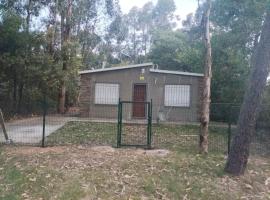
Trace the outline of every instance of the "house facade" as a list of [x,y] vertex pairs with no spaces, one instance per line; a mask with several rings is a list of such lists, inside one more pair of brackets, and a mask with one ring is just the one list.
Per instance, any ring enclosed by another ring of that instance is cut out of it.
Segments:
[[[146,63],[142,64],[109,68],[93,70],[80,71],[80,113],[82,117],[89,117],[95,119],[117,119],[119,97],[122,101],[133,101],[138,102],[153,101],[152,114],[153,120],[168,121],[182,121],[195,122],[199,120],[200,110],[203,74],[191,73],[175,71],[162,70],[156,69],[152,63]],[[142,119],[147,116],[147,109],[145,104],[139,103],[123,104],[123,116],[125,120]]]

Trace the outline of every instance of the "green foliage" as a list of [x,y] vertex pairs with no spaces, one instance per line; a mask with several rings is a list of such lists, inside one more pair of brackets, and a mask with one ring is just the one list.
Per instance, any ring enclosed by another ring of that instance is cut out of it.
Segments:
[[[264,17],[265,10],[267,7],[267,1],[235,1],[231,0],[227,1],[217,0],[213,2],[211,21],[211,34],[213,70],[211,97],[212,102],[234,103],[237,104],[241,103],[243,98],[247,79],[250,69],[250,58],[255,46],[258,41],[261,27]],[[202,32],[201,21],[203,10],[205,5],[203,3],[194,15],[189,15],[187,19],[183,22],[183,26],[182,30],[171,31],[173,30],[156,32],[153,37],[153,42],[149,57],[162,68],[169,69],[197,72],[203,72],[204,60],[204,47],[202,43]],[[217,108],[213,112],[220,112],[218,120],[226,120],[228,116],[224,110]]]
[[154,63],[158,64],[161,68],[166,69],[178,70],[187,71],[193,71],[200,72],[202,69],[202,57],[203,51],[202,47],[200,43],[192,44],[192,41],[189,41],[187,34],[181,31],[159,31],[154,34],[153,39],[153,45],[149,57]]
[[176,10],[176,6],[174,0],[158,0],[156,5],[154,9],[153,10],[153,16],[154,20],[155,28],[159,30],[169,30],[175,26],[171,21],[174,17],[174,14],[173,14]]
[[[42,101],[45,92],[50,100],[55,106],[62,81],[66,82],[67,96],[66,106],[77,104],[78,94],[78,72],[80,68],[97,67],[101,56],[92,51],[102,42],[100,35],[96,34],[93,28],[98,16],[98,12],[105,11],[108,16],[112,17],[118,12],[117,1],[111,0],[102,0],[96,1],[92,0],[74,1],[72,7],[72,15],[68,19],[65,11],[68,5],[66,1],[30,1],[20,2],[16,0],[12,1],[7,1],[3,0],[1,5],[0,36],[0,97],[0,106],[6,114],[25,113],[29,114],[38,111],[32,107]],[[41,13],[46,7],[49,11],[48,15],[45,20],[41,20]],[[42,25],[45,29],[37,30],[31,26],[36,23]],[[64,35],[69,27],[71,29],[69,39]],[[66,23],[61,25],[61,21],[57,16],[63,16],[66,20],[61,20]],[[64,63],[66,70],[63,70]]]
[[[204,48],[202,38],[201,20],[205,5],[201,4],[194,15],[190,14],[184,22],[181,29],[175,30],[175,22],[176,18],[174,14],[176,7],[173,0],[158,0],[155,4],[149,1],[141,8],[132,8],[128,14],[123,15],[117,0],[73,0],[70,21],[63,24],[70,26],[70,39],[65,42],[61,30],[61,20],[59,16],[66,14],[67,1],[27,1],[23,2],[15,0],[10,1],[2,0],[0,8],[0,106],[15,113],[20,112],[22,107],[32,111],[29,105],[41,100],[43,94],[46,90],[49,98],[56,105],[61,80],[66,83],[68,100],[67,105],[73,105],[77,103],[78,91],[78,82],[77,73],[79,69],[86,69],[112,66],[120,64],[139,63],[147,61],[152,61],[163,69],[179,70],[202,73],[204,64]],[[256,1],[252,0],[229,1],[215,0],[212,7],[211,18],[211,27],[213,62],[212,93],[212,102],[241,103],[246,83],[250,68],[250,58],[254,48],[259,39],[260,29],[269,0]],[[37,30],[32,26],[35,22],[34,17],[42,25],[43,29]],[[41,15],[42,9],[48,9],[48,16]],[[63,62],[67,63],[67,70],[63,70]],[[43,16],[44,20],[39,19]]]
[[228,44],[229,40],[230,34],[223,33],[223,34],[216,35],[212,37],[213,59],[213,75],[212,82],[213,80],[212,95],[212,101],[215,102],[233,103],[237,103],[241,102],[244,94],[245,84],[248,76],[249,70],[249,64],[247,59],[247,55],[240,49],[234,48]]
[[176,8],[174,0],[165,1],[163,0],[159,0],[155,5],[150,1],[145,4],[142,8],[134,7],[129,11],[129,13],[122,16],[118,15],[112,23],[109,30],[107,38],[109,38],[108,42],[112,48],[111,52],[120,62],[139,63],[149,60],[148,56],[153,44],[153,37],[155,32],[165,31],[169,31],[175,27],[174,19],[176,18],[174,14]]

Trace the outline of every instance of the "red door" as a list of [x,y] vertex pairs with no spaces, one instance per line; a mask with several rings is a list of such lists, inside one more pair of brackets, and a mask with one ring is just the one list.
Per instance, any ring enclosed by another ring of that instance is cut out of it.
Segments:
[[[133,96],[133,101],[138,102],[145,102],[146,100],[146,85],[139,84],[135,85],[137,84],[134,85]],[[146,113],[146,104],[144,103],[133,103],[133,117],[138,118],[144,118]]]

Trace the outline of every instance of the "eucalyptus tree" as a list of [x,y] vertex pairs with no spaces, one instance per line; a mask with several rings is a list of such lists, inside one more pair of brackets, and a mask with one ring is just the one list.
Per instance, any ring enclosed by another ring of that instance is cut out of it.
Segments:
[[158,0],[153,10],[153,17],[155,29],[164,30],[169,30],[175,27],[176,25],[173,21],[175,18],[174,12],[176,11],[176,6],[174,0]]
[[[101,14],[111,16],[115,15],[117,5],[118,1],[111,0],[54,0],[51,5],[51,10],[50,16],[52,16],[52,25],[53,29],[52,34],[53,38],[59,37],[58,38],[58,47],[61,51],[60,56],[60,60],[62,63],[62,77],[59,84],[58,110],[60,113],[64,113],[66,108],[66,104],[67,90],[66,86],[69,72],[74,71],[73,64],[74,62],[80,65],[76,60],[78,60],[77,57],[79,53],[83,59],[83,63],[87,61],[89,56],[96,45],[100,40],[96,30],[96,25],[98,21]],[[52,41],[57,41],[57,39],[53,39]],[[50,45],[56,47],[57,45]],[[58,33],[58,35],[54,34]]]
[[205,50],[204,61],[204,76],[203,81],[202,102],[202,106],[200,121],[200,152],[203,153],[208,153],[208,136],[210,116],[210,111],[211,93],[211,89],[212,67],[212,49],[210,35],[210,20],[211,4],[211,0],[207,0],[206,5],[207,5],[202,18],[202,23],[204,32],[203,34],[203,38]]
[[138,21],[140,29],[141,50],[141,54],[142,54],[145,56],[149,53],[150,47],[152,43],[153,27],[154,27],[153,16],[154,5],[152,2],[148,2],[140,9],[139,13],[139,17]]
[[[118,17],[118,29],[119,37],[120,35],[124,36],[122,40],[117,40],[119,41],[118,46],[121,50],[121,54],[124,58],[128,58],[128,62],[142,62],[148,59],[149,53],[153,44],[153,36],[158,34],[159,32],[172,30],[175,26],[174,22],[175,17],[174,13],[176,9],[175,5],[174,0],[164,1],[165,0],[160,0],[155,4],[150,1],[145,4],[142,8],[134,7],[130,10],[128,14],[123,15]],[[121,28],[119,27],[121,23]]]

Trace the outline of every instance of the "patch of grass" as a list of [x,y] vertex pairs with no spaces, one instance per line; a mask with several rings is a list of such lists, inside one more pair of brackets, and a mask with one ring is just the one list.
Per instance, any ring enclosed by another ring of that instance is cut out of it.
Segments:
[[269,195],[270,187],[265,184],[266,177],[270,177],[270,158],[251,157],[246,174],[245,176],[238,178],[227,176],[223,171],[225,160],[223,154],[219,153],[212,153],[207,156],[203,156],[192,152],[178,151],[171,150],[170,154],[162,157],[158,156],[148,155],[139,150],[127,148],[127,149],[110,149],[105,150],[88,147],[63,146],[61,147],[48,148],[55,153],[42,149],[26,150],[24,155],[19,147],[15,152],[10,148],[4,149],[2,154],[0,154],[0,160],[2,164],[0,172],[0,199],[26,199],[35,200],[41,198],[45,200],[71,199],[73,200],[96,199],[112,200],[137,199],[169,199],[173,200],[186,199],[228,200],[235,199],[267,199]]
[[[47,137],[47,144],[81,144],[108,145],[116,146],[117,124],[109,123],[80,122],[68,122],[66,125]],[[199,125],[186,125],[162,124],[158,125],[154,124],[152,128],[153,138],[153,144],[154,148],[166,148],[182,152],[180,151],[196,152],[198,151],[199,133]],[[227,128],[225,127],[211,126],[209,130],[209,150],[212,152],[221,152],[223,153],[227,151]],[[129,125],[123,124],[123,131],[122,142],[129,144],[146,144],[146,125],[141,126],[135,125]]]
[[59,200],[71,200],[80,199],[85,196],[85,194],[79,181],[77,180],[71,179],[71,180],[66,186],[65,184],[61,191],[59,196]]
[[25,188],[25,184],[27,183],[26,178],[16,167],[12,166],[9,167],[11,168],[6,168],[1,170],[0,172],[0,176],[2,179],[2,181],[0,181],[5,183],[5,185],[1,185],[0,194],[0,199],[12,200],[21,199],[21,195]]
[[160,125],[155,124],[154,126],[153,124],[153,130],[155,134],[160,135],[166,134],[183,135],[191,135],[198,134],[198,130],[199,126],[195,125],[185,125],[167,124],[158,124]]
[[[27,161],[24,156],[11,156],[4,151],[0,155],[0,200],[10,200],[33,199],[33,200],[41,198],[44,199],[53,199],[50,197],[54,196],[61,185],[61,173],[54,170],[47,166],[44,166],[28,165]],[[38,158],[33,158],[33,163],[37,162]]]
[[[193,153],[198,152],[199,134],[199,125],[154,125],[153,127],[154,141],[154,145],[158,147],[167,148],[175,150],[179,152],[185,151]],[[209,152],[221,152],[223,153],[227,151],[227,128],[220,126],[210,126],[209,131]]]
[[49,136],[48,136],[46,141],[48,145],[57,143],[58,144],[74,144],[89,143],[99,145],[105,144],[109,144],[110,145],[115,143],[116,131],[116,124],[110,123],[101,123],[81,122],[68,122],[65,126],[61,128]]
[[155,193],[155,184],[153,180],[153,177],[147,177],[144,181],[144,183],[142,187],[143,187],[144,191],[148,194],[150,194],[150,195]]

